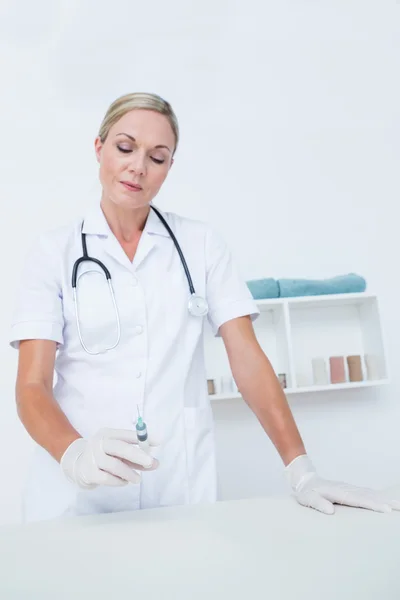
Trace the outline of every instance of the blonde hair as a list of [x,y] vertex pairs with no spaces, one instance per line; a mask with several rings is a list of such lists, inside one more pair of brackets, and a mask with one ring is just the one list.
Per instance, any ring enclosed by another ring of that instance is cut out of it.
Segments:
[[117,98],[109,107],[104,117],[100,127],[98,135],[103,143],[107,138],[110,128],[121,118],[127,113],[132,110],[138,109],[142,109],[154,111],[164,115],[167,117],[175,138],[175,147],[173,153],[174,154],[177,148],[179,140],[179,128],[176,116],[170,104],[159,96],[151,93],[130,93]]

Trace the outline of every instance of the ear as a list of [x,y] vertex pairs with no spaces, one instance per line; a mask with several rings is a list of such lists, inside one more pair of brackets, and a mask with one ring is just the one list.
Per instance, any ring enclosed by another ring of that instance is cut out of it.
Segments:
[[173,159],[172,157],[171,162],[169,169],[171,169],[172,166],[174,162],[174,157]]
[[101,152],[103,144],[102,143],[100,137],[96,137],[94,144],[96,157],[98,162],[100,162]]

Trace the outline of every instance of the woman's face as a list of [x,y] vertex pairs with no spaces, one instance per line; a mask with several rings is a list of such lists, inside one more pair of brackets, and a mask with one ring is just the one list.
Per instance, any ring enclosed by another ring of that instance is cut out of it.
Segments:
[[99,176],[103,189],[103,200],[112,202],[120,206],[133,209],[148,205],[158,192],[166,177],[173,162],[172,156],[175,145],[175,138],[167,117],[154,111],[136,109],[127,113],[116,123],[112,126],[104,143],[97,137],[95,141],[96,156],[100,165]]

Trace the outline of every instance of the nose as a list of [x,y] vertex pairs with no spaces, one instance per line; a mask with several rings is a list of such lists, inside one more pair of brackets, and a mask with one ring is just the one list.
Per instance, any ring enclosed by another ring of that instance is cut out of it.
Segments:
[[145,157],[142,153],[138,152],[135,153],[131,153],[133,154],[130,156],[129,166],[129,170],[132,172],[136,173],[138,175],[144,175],[145,173],[146,168],[145,161]]

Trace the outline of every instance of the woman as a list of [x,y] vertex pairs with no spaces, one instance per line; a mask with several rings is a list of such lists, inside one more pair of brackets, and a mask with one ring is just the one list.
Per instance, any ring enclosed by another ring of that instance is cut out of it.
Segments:
[[[42,235],[34,246],[25,265],[10,342],[19,352],[16,394],[19,417],[37,446],[24,497],[24,520],[49,519],[68,514],[76,515],[216,501],[216,476],[212,416],[207,394],[203,349],[203,322],[206,314],[215,333],[222,336],[236,383],[281,456],[298,502],[332,514],[334,501],[379,510],[389,510],[394,504],[376,494],[319,479],[310,462],[279,383],[268,360],[257,343],[251,322],[259,313],[245,283],[239,278],[226,245],[208,225],[169,213],[162,214],[152,203],[173,164],[179,137],[177,120],[168,102],[153,94],[130,94],[117,99],[107,111],[94,144],[102,190],[100,205],[72,225]],[[148,452],[139,447],[135,429],[138,409],[151,431],[161,434],[161,443]],[[196,296],[190,294],[187,275],[173,237],[177,239],[188,266]],[[77,261],[88,256],[100,262]],[[54,370],[58,380],[53,387]]]

